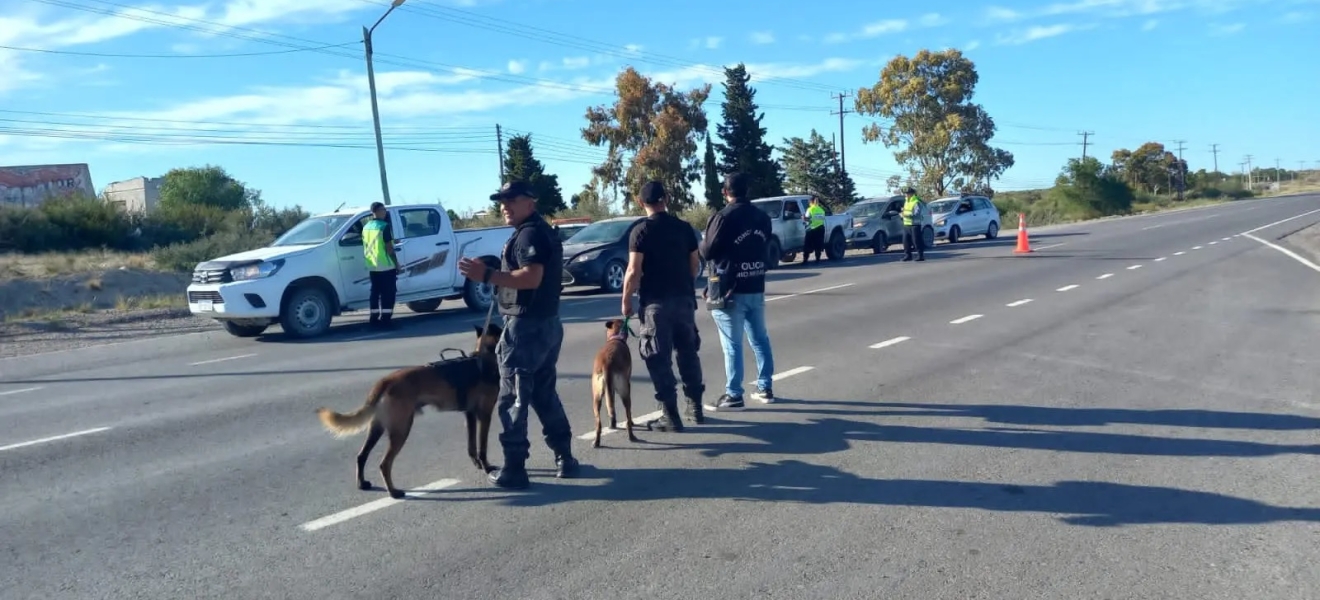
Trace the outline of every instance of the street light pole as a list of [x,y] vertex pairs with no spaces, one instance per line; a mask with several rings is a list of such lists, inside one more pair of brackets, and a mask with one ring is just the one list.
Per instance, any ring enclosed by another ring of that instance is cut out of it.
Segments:
[[377,26],[396,8],[403,4],[407,0],[394,0],[384,14],[370,28],[363,26],[363,37],[368,78],[370,98],[373,120],[383,201],[386,206],[391,204],[385,163],[385,159],[374,74],[372,34]]

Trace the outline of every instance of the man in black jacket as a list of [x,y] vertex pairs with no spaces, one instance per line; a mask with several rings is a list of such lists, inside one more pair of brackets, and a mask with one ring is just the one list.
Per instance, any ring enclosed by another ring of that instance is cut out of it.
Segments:
[[765,278],[768,246],[772,235],[771,222],[768,215],[750,203],[747,197],[748,180],[745,174],[733,173],[726,177],[723,191],[728,204],[710,219],[700,249],[718,282],[717,298],[707,298],[708,304],[714,300],[711,312],[718,329],[724,354],[726,382],[725,393],[714,408],[718,411],[736,411],[744,409],[742,340],[745,331],[756,359],[758,374],[756,391],[752,396],[765,404],[773,401],[772,382],[773,356],[765,318]]

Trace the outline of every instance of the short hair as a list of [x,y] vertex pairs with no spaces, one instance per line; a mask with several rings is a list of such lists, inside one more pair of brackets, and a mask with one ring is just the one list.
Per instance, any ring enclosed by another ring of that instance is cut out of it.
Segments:
[[371,204],[370,209],[373,213],[386,207],[382,202],[377,201]]
[[746,198],[748,191],[748,180],[747,176],[741,173],[731,173],[725,177],[723,190],[728,193],[737,198]]

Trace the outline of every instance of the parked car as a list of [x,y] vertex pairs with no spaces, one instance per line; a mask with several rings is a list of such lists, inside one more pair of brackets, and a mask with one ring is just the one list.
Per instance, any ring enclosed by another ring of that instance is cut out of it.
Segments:
[[[268,246],[203,262],[196,266],[186,292],[190,313],[219,320],[230,334],[241,337],[256,337],[277,321],[288,335],[312,338],[328,331],[332,318],[346,311],[365,309],[369,304],[370,279],[364,263],[361,229],[372,216],[367,208],[339,210],[306,218]],[[492,287],[467,280],[456,270],[459,257],[478,257],[497,269],[502,248],[514,230],[510,226],[454,230],[444,207],[437,203],[388,206],[389,217],[395,234],[395,247],[400,263],[397,300],[417,312],[435,311],[443,300],[462,298],[470,309],[480,312],[487,310],[493,300]]]
[[[848,211],[852,216],[853,234],[848,243],[850,249],[870,248],[874,254],[884,253],[891,244],[902,244],[902,239],[904,226],[900,215],[905,199],[899,195],[866,199],[853,204]],[[935,243],[935,232],[929,210],[923,218],[923,238],[927,247],[933,247]]]
[[[628,241],[633,230],[646,217],[628,216],[602,220],[591,223],[576,233],[563,244],[563,255],[564,261],[561,278],[564,287],[595,286],[609,293],[621,293],[628,260]],[[698,278],[704,275],[706,266],[703,259],[700,264]],[[702,237],[702,232],[694,227],[699,241]]]
[[[770,217],[772,224],[772,237],[767,250],[767,270],[777,268],[780,261],[791,262],[797,253],[802,251],[805,245],[806,223],[802,220],[809,203],[810,195],[791,195],[753,200],[752,204],[763,211]],[[827,207],[826,226],[826,256],[833,261],[841,260],[846,252],[847,241],[852,235],[852,217],[847,213],[832,215]]]
[[977,195],[960,196],[943,198],[929,203],[929,211],[934,224],[936,237],[946,239],[951,243],[956,243],[965,236],[974,235],[984,235],[986,239],[996,239],[1000,226],[1000,213],[988,197]]

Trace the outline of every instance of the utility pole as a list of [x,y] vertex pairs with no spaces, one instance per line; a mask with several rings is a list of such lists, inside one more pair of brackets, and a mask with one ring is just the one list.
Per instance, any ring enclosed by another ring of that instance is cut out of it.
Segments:
[[501,127],[497,122],[496,126],[497,144],[497,151],[499,159],[499,163],[500,185],[504,183],[506,174],[505,155],[502,144],[502,131]]
[[1218,151],[1217,146],[1220,144],[1212,144],[1211,150],[1214,157],[1214,169],[1215,173],[1218,173],[1217,161],[1217,157]]
[[1087,149],[1089,145],[1089,137],[1095,133],[1088,131],[1084,131],[1077,134],[1083,137],[1083,141],[1081,144],[1083,148],[1082,157],[1084,161],[1087,157]]
[[846,172],[846,165],[844,136],[844,119],[845,115],[854,111],[844,109],[843,100],[851,95],[847,92],[843,92],[836,96],[832,95],[832,98],[837,98],[839,105],[839,109],[837,113],[830,113],[839,115],[839,136],[838,143],[840,162],[840,173]]
[[1299,168],[1293,175],[1292,179],[1295,181],[1297,177],[1304,169],[1305,161],[1298,161]]
[[396,8],[403,4],[407,0],[394,0],[386,11],[370,28],[363,26],[363,38],[368,78],[370,98],[378,159],[378,165],[382,191],[383,203],[388,206],[391,202],[386,171],[385,160],[374,73],[372,34],[377,26]]
[[1280,159],[1276,158],[1276,188],[1280,183],[1281,172],[1280,165]]
[[1182,153],[1185,148],[1185,140],[1174,140],[1178,145],[1178,169],[1179,173],[1178,192],[1178,200],[1180,201],[1184,200],[1185,178],[1186,173],[1185,164],[1182,157]]
[[1246,167],[1246,173],[1247,187],[1248,191],[1253,190],[1252,181],[1252,168],[1251,161],[1253,157],[1252,155],[1246,155],[1245,159]]

